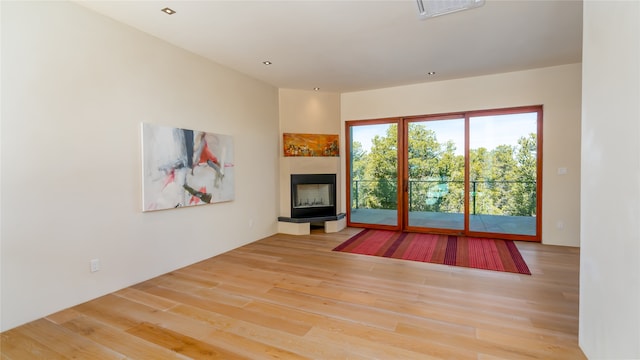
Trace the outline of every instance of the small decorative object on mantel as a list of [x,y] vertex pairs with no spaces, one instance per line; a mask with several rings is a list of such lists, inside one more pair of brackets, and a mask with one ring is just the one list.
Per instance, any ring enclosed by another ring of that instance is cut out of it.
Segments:
[[144,123],[142,127],[143,195],[143,211],[151,211],[229,201],[234,200],[234,166],[233,161],[234,153],[232,136]]
[[339,157],[339,135],[321,134],[304,134],[284,133],[283,137],[284,157]]

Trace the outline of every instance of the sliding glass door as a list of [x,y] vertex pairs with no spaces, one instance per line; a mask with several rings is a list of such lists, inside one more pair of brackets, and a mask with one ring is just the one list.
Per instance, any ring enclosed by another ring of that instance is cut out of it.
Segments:
[[509,239],[540,241],[541,177],[541,158],[542,106],[527,107],[418,117],[347,122],[348,182],[347,196],[349,203],[347,218],[349,226],[357,226],[396,229],[410,231],[497,237]]
[[469,160],[470,164],[469,183],[469,232],[495,233],[509,235],[536,236],[537,232],[539,155],[538,150],[538,137],[539,111],[526,111],[518,113],[477,115],[469,117]]
[[409,120],[405,122],[405,133],[407,138],[405,170],[406,178],[405,204],[408,216],[406,227],[410,229],[415,228],[453,230],[461,233],[464,229],[464,188],[465,163],[464,158],[464,141],[465,119],[458,116],[451,117]]
[[349,159],[347,166],[349,178],[349,218],[352,223],[365,224],[371,227],[390,228],[399,228],[398,197],[398,121],[385,122],[378,122],[372,121],[348,128],[349,140],[348,147]]

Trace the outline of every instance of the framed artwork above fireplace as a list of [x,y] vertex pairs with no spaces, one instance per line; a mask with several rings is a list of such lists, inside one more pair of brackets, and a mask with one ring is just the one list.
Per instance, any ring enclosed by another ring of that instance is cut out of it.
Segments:
[[283,133],[283,141],[284,157],[339,157],[339,135],[319,134],[303,134]]

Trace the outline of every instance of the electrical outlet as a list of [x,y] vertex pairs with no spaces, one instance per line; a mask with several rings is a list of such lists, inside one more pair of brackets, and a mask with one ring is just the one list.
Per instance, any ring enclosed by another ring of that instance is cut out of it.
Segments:
[[98,259],[92,259],[90,262],[90,272],[96,272],[100,270],[100,260]]

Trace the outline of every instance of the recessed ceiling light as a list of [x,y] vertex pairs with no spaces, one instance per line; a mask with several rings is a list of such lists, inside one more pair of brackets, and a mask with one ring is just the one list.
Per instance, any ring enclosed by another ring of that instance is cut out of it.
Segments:
[[263,64],[266,65],[270,65],[273,63],[270,61],[263,61]]
[[172,9],[167,7],[162,9],[161,10],[161,11],[169,15],[172,15],[176,13],[177,12]]
[[432,71],[431,71],[427,73],[427,75],[432,76],[436,74],[436,72]]

